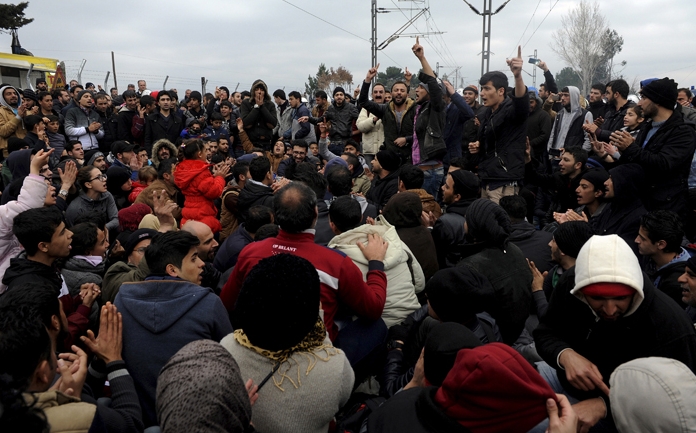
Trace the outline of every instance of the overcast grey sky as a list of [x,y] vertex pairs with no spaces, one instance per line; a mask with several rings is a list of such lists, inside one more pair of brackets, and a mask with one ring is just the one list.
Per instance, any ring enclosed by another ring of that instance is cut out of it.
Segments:
[[[168,87],[200,89],[200,76],[208,78],[208,91],[220,85],[247,90],[255,79],[262,78],[272,89],[303,90],[308,75],[314,76],[320,63],[335,67],[342,65],[353,73],[355,83],[362,81],[371,61],[369,37],[371,29],[370,0],[287,0],[293,4],[354,34],[337,29],[282,0],[161,0],[105,2],[82,0],[31,0],[25,14],[36,21],[19,30],[21,44],[35,55],[65,60],[69,80],[75,78],[81,59],[87,60],[81,81],[102,84],[107,71],[111,70],[111,51],[115,52],[119,90],[143,77],[151,90],[161,88],[165,76],[169,75]],[[626,79],[671,76],[682,86],[696,85],[696,42],[690,36],[696,11],[696,0],[613,0],[601,2],[601,10],[626,43],[616,61],[627,60]],[[506,69],[505,59],[513,53],[520,38],[525,58],[536,49],[555,74],[566,65],[551,51],[552,33],[560,26],[560,17],[578,4],[577,0],[511,0],[509,4],[492,19],[491,70]],[[438,29],[445,34],[421,40],[430,64],[442,64],[441,73],[450,74],[455,66],[461,66],[460,76],[472,84],[480,77],[482,19],[471,11],[462,0],[431,0],[430,5],[431,20],[421,18],[404,33],[421,33]],[[401,36],[377,55],[381,71],[394,64],[417,72],[419,64],[410,49],[416,39]],[[382,42],[406,22],[415,11],[403,10],[378,15],[378,42]],[[378,7],[407,9],[426,6],[428,1],[378,0]],[[0,51],[9,52],[11,37],[3,34],[0,38]],[[472,5],[482,10],[483,0],[471,0]],[[493,10],[503,4],[504,0],[493,0]],[[525,82],[530,86],[533,78],[525,74]],[[525,70],[531,73],[533,65],[526,63]],[[113,75],[108,85],[113,86]]]

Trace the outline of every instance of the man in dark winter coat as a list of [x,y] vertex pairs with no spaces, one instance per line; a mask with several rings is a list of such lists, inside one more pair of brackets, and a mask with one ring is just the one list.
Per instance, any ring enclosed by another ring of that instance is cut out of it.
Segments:
[[244,129],[249,139],[255,147],[259,147],[266,151],[272,150],[272,142],[273,130],[278,123],[275,106],[269,94],[267,85],[261,80],[257,80],[252,84],[251,93],[251,97],[243,100],[240,110],[244,125]]
[[597,234],[602,235],[617,234],[638,254],[637,244],[633,241],[638,233],[641,216],[647,212],[640,198],[643,191],[644,171],[638,164],[623,164],[609,171],[610,177],[605,183],[605,199],[610,200],[607,206],[598,216],[591,219],[590,223]]
[[527,123],[527,135],[534,157],[540,161],[544,161],[544,157],[551,131],[553,122],[549,114],[542,109],[542,104],[541,100],[534,91],[529,93],[530,101],[530,114]]
[[427,282],[439,269],[434,241],[428,228],[424,227],[421,219],[423,208],[420,197],[414,192],[405,191],[394,195],[383,209],[382,216],[395,227],[399,238],[410,248],[423,271],[425,279]]
[[546,231],[536,230],[534,226],[525,220],[527,209],[527,204],[525,199],[518,195],[516,196],[506,196],[501,199],[500,205],[510,218],[511,226],[511,232],[509,241],[513,243],[520,248],[527,259],[534,262],[536,266],[542,273],[551,269],[551,250],[549,243],[553,238],[553,234]]
[[648,357],[665,357],[680,361],[693,371],[696,369],[696,332],[683,310],[665,294],[655,288],[641,270],[638,261],[627,244],[617,235],[605,236],[593,236],[580,250],[574,270],[564,273],[552,297],[547,313],[534,333],[536,348],[546,364],[538,364],[539,370],[556,392],[562,392],[569,396],[582,425],[603,427],[602,431],[616,431],[612,418],[608,384],[611,374],[619,365],[634,359]]
[[551,174],[543,174],[538,172],[535,168],[528,150],[525,152],[525,180],[546,190],[553,195],[552,202],[547,211],[546,217],[541,220],[544,225],[553,221],[553,213],[558,212],[563,213],[570,209],[574,209],[578,206],[576,189],[579,187],[582,176],[586,170],[585,165],[589,156],[586,151],[576,147],[563,152],[558,163],[559,170]]
[[414,101],[408,96],[411,74],[409,73],[405,76],[406,81],[398,81],[393,84],[391,90],[392,100],[384,105],[368,100],[372,78],[372,68],[368,73],[367,78],[363,81],[360,95],[358,99],[358,105],[382,121],[384,133],[384,144],[386,148],[399,153],[404,162],[409,161],[411,156],[411,147],[413,139],[413,121],[416,105]]
[[635,105],[634,102],[627,100],[630,90],[628,83],[622,79],[617,79],[606,84],[606,94],[608,102],[608,106],[605,112],[604,122],[599,127],[592,122],[582,125],[586,132],[594,134],[599,142],[609,142],[611,134],[616,131],[624,127],[623,122],[627,109]]
[[690,255],[681,245],[684,234],[683,225],[678,215],[669,211],[657,210],[644,215],[640,218],[640,226],[638,234],[635,240],[638,246],[638,250],[642,258],[642,267],[657,289],[663,292],[684,308],[687,306],[682,302],[682,289],[678,279],[685,271],[685,267]]
[[184,127],[182,119],[172,109],[172,102],[175,102],[168,91],[160,91],[157,96],[157,100],[159,108],[158,111],[147,116],[145,122],[145,128],[144,145],[147,150],[151,156],[153,144],[160,139],[166,139],[173,143],[176,143]]
[[495,291],[495,302],[487,311],[495,318],[505,343],[511,345],[517,340],[523,330],[530,311],[532,275],[522,251],[508,240],[511,230],[509,218],[502,208],[490,200],[478,199],[471,204],[467,210],[465,228],[468,244],[463,258],[456,268],[468,267],[481,273],[488,279]]
[[608,108],[606,103],[604,102],[603,97],[606,91],[606,86],[601,83],[596,83],[591,86],[589,97],[588,111],[593,115],[593,119],[605,118],[606,112]]
[[252,160],[249,166],[249,171],[251,178],[247,179],[243,189],[240,191],[237,203],[237,217],[240,222],[244,222],[247,214],[250,208],[255,205],[262,205],[273,209],[273,191],[270,186],[273,182],[273,176],[271,172],[270,161],[265,157],[257,157]]
[[256,232],[261,226],[273,223],[274,218],[271,209],[265,206],[254,206],[248,210],[246,221],[240,225],[238,229],[223,241],[215,257],[213,264],[220,272],[224,273],[231,268],[236,265],[240,253],[245,246],[253,242],[255,237]]
[[435,221],[432,231],[432,236],[436,247],[439,269],[455,266],[461,258],[462,249],[466,243],[466,237],[464,227],[465,217],[467,209],[480,195],[480,186],[479,179],[471,172],[462,169],[452,171],[448,174],[442,187],[443,202],[446,206],[443,215]]
[[375,176],[366,197],[369,203],[373,204],[379,212],[383,208],[392,196],[398,193],[398,177],[399,169],[402,164],[401,158],[398,153],[391,150],[386,149],[378,152],[372,162],[372,171]]
[[679,106],[675,111],[677,96],[677,84],[668,77],[646,84],[641,91],[642,98],[640,102],[645,118],[649,120],[643,126],[635,139],[626,131],[617,131],[611,135],[610,139],[617,147],[621,153],[620,163],[636,163],[641,165],[645,172],[647,191],[645,204],[648,210],[662,209],[674,211],[683,218],[687,212],[688,177],[696,145],[696,135],[693,126],[685,123]]
[[462,157],[462,146],[461,146],[464,129],[464,125],[475,116],[473,109],[460,94],[456,92],[453,86],[448,81],[443,81],[446,91],[444,95],[446,106],[445,114],[446,118],[443,135],[447,149],[447,152],[443,161],[445,166],[444,171],[446,172],[452,159]]
[[478,141],[469,144],[469,152],[479,154],[478,172],[482,185],[482,197],[491,199],[497,204],[502,196],[519,193],[519,183],[524,177],[524,152],[527,134],[526,127],[529,114],[529,96],[522,75],[522,66],[521,47],[518,47],[518,56],[507,61],[515,79],[514,93],[512,97],[506,97],[508,86],[508,79],[504,73],[498,71],[485,73],[480,80],[483,103],[487,108],[480,121]]

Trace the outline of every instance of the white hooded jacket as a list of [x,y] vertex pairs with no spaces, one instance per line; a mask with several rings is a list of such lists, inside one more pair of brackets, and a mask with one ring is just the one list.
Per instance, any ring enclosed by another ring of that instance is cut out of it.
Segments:
[[696,431],[696,377],[687,366],[677,360],[658,357],[636,359],[621,365],[612,374],[610,380],[612,414],[619,433],[647,432],[692,433]]
[[407,245],[400,240],[395,228],[380,216],[374,225],[367,224],[360,226],[336,236],[329,242],[328,247],[336,249],[348,255],[362,272],[365,279],[368,271],[368,262],[356,244],[358,242],[367,243],[367,234],[378,234],[389,243],[384,261],[384,268],[387,278],[387,295],[382,318],[388,327],[398,324],[402,321],[411,313],[421,307],[416,295],[425,288],[425,278],[421,267]]

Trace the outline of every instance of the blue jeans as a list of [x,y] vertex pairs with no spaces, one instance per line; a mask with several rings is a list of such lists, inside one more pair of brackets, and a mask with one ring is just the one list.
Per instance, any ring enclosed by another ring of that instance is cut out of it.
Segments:
[[[580,401],[569,394],[563,387],[557,375],[558,374],[556,370],[545,362],[536,362],[536,368],[539,373],[553,390],[555,393],[565,395],[568,399],[571,405],[579,403]],[[607,422],[607,420],[601,420],[590,429],[590,433],[617,433],[616,427],[611,422]],[[547,418],[528,432],[530,433],[545,433],[549,423]]]
[[444,176],[444,167],[441,167],[433,169],[425,170],[423,171],[424,177],[423,189],[430,194],[437,200],[438,195],[440,188],[442,184],[442,180]]

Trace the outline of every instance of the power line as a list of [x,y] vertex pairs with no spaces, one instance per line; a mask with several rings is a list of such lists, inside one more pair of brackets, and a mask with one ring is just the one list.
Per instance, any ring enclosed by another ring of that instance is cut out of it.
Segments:
[[540,23],[527,41],[522,47],[522,48],[526,47],[526,46],[530,41],[549,15],[553,10],[560,0],[556,0],[556,1],[552,6],[549,11],[544,17]]
[[523,38],[533,19],[542,0],[539,0],[535,9],[522,34],[517,42],[514,46],[513,50],[511,52],[508,56],[508,58],[511,57],[514,53],[515,48],[519,45]]
[[316,18],[342,31],[358,38],[367,42],[371,42],[369,40],[349,31],[334,24],[308,11],[286,0],[281,0],[284,2],[315,18]]

